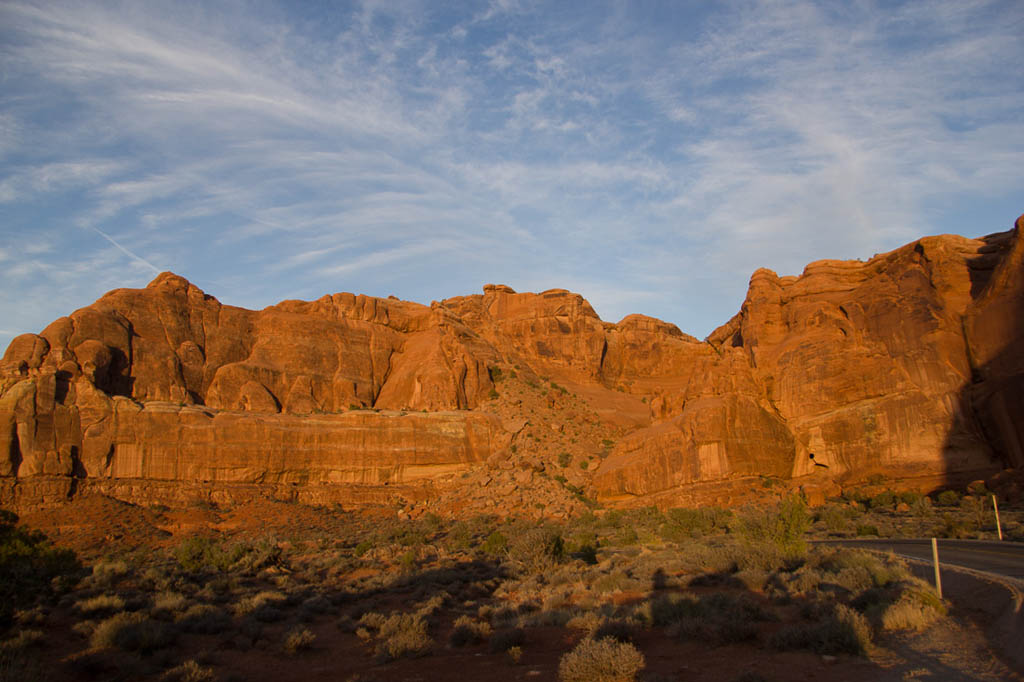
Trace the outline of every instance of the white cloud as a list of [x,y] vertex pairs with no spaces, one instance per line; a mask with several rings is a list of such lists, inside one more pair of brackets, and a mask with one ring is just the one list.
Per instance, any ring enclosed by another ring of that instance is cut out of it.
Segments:
[[[295,5],[5,4],[0,7],[0,43],[6,86],[0,97],[0,200],[9,219],[0,229],[0,245],[19,267],[0,275],[0,288],[18,293],[19,302],[0,301],[4,319],[30,320],[17,306],[35,304],[47,320],[68,311],[71,277],[80,293],[148,280],[155,264],[201,280],[222,300],[269,303],[295,292],[317,296],[342,282],[353,290],[405,288],[422,300],[478,290],[483,280],[501,276],[514,286],[575,288],[614,320],[634,310],[665,317],[690,333],[703,334],[735,313],[751,271],[760,265],[791,273],[818,258],[867,256],[931,231],[991,231],[1003,225],[945,225],[964,196],[1007,202],[1022,191],[1018,163],[1024,148],[1021,13],[1010,4],[943,2],[883,9],[868,3],[840,7],[791,0],[702,7],[679,26],[651,20],[635,7],[594,5],[584,14],[531,3],[495,2],[469,10],[427,3],[366,2],[347,13],[339,6],[314,26]],[[28,253],[40,241],[50,250]]]

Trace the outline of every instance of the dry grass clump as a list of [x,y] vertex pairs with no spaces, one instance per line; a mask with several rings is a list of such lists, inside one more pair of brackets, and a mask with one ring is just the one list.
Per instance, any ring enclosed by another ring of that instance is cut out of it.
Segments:
[[300,626],[292,629],[286,635],[284,639],[283,648],[287,654],[294,655],[301,651],[311,649],[316,637],[309,629]]
[[80,601],[75,605],[77,610],[84,614],[96,616],[113,613],[123,610],[125,606],[124,600],[119,595],[108,595],[100,595]]
[[282,619],[283,615],[279,607],[287,601],[286,595],[277,591],[266,590],[240,600],[235,606],[236,615],[251,615],[258,620],[264,622],[270,622]]
[[645,667],[645,661],[641,652],[632,644],[619,642],[611,638],[605,638],[600,640],[584,639],[575,649],[562,656],[559,665],[559,679],[563,682],[628,682],[636,679],[636,675]]
[[162,682],[212,682],[215,678],[213,671],[211,668],[201,666],[193,660],[188,660],[182,664],[169,670],[160,678]]
[[33,646],[41,644],[45,634],[42,631],[33,629],[25,629],[19,630],[15,636],[0,643],[0,651],[12,653],[23,651]]
[[492,629],[489,623],[479,621],[467,615],[462,615],[454,622],[454,628],[449,638],[450,644],[455,647],[460,647],[468,644],[477,643],[485,640],[490,636]]
[[570,629],[582,630],[590,634],[594,632],[601,626],[603,619],[599,613],[590,610],[586,610],[571,617],[565,624]]
[[906,590],[902,593],[897,601],[884,608],[880,618],[881,626],[884,630],[906,630],[921,631],[940,618],[946,615],[946,607],[929,586],[921,584],[917,587]]

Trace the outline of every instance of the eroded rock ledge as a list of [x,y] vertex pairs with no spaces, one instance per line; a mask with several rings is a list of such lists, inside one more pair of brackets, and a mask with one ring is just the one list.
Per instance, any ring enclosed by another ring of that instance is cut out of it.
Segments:
[[0,364],[0,505],[26,508],[52,504],[90,489],[138,502],[269,493],[311,502],[352,504],[444,500],[451,510],[474,511],[483,481],[544,513],[572,511],[583,494],[613,505],[735,502],[761,478],[821,491],[879,476],[920,486],[1024,465],[1024,249],[1016,229],[979,239],[928,237],[865,262],[818,261],[793,278],[758,269],[739,313],[702,342],[655,318],[631,314],[616,325],[602,321],[582,296],[563,290],[521,294],[504,285],[485,285],[483,294],[421,304],[340,293],[309,301],[286,301],[257,312],[225,305],[176,274],[162,273],[143,290],[118,289],[42,330],[14,338]]

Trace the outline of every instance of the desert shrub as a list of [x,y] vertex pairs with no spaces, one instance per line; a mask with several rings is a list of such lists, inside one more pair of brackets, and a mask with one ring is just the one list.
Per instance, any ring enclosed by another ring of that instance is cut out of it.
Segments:
[[514,647],[521,647],[525,642],[525,632],[520,628],[510,628],[501,630],[495,631],[490,638],[489,643],[489,650],[493,653],[502,653],[508,651]]
[[474,538],[473,532],[469,524],[464,521],[458,521],[449,528],[446,538],[446,544],[451,548],[465,551],[472,547]]
[[280,608],[288,599],[283,593],[274,591],[262,591],[254,595],[242,599],[235,606],[235,612],[239,615],[250,615],[261,622],[272,622],[284,618]]
[[649,608],[642,615],[654,626],[664,626],[677,623],[687,618],[700,616],[700,605],[693,597],[676,594],[658,595],[658,596],[648,602]]
[[645,661],[641,652],[632,644],[620,642],[610,638],[600,640],[586,639],[582,641],[573,650],[562,656],[559,665],[559,679],[563,682],[625,682],[636,679],[637,674],[645,667]]
[[592,586],[595,591],[602,594],[624,591],[642,586],[625,571],[617,571],[602,576],[595,580]]
[[824,525],[826,530],[832,533],[839,533],[847,530],[850,528],[852,520],[859,515],[858,511],[847,505],[828,505],[819,510],[816,515],[816,520]]
[[938,494],[936,501],[939,506],[955,506],[959,503],[960,495],[957,491],[951,490],[945,490]]
[[34,646],[40,646],[44,638],[44,634],[41,630],[29,629],[22,629],[13,637],[0,643],[0,650],[17,651],[22,651]]
[[386,661],[405,657],[412,658],[427,655],[433,643],[428,633],[428,624],[424,617],[414,614],[393,614],[381,623],[377,635],[376,655],[382,660]]
[[853,549],[836,549],[820,557],[818,561],[820,569],[829,575],[823,578],[851,591],[858,591],[876,587],[884,587],[896,582],[909,578],[909,573],[903,564],[893,557],[886,559],[871,552]]
[[772,647],[780,650],[809,649],[818,653],[831,655],[843,653],[861,655],[865,653],[871,641],[871,630],[866,618],[856,611],[843,605],[837,605],[832,613],[815,623],[785,626],[774,633],[769,642]]
[[151,612],[154,617],[163,618],[173,617],[174,614],[182,611],[188,606],[188,598],[179,593],[171,591],[159,592],[154,598],[153,605]]
[[286,633],[283,643],[283,649],[287,654],[294,655],[301,651],[311,649],[316,638],[315,634],[305,627],[296,627]]
[[769,615],[755,601],[742,597],[725,593],[712,593],[698,599],[693,609],[694,613],[685,615],[676,622],[674,628],[678,635],[697,638],[715,644],[743,642],[757,637],[757,622],[769,619]]
[[531,574],[543,573],[550,570],[564,559],[565,555],[564,541],[557,529],[549,527],[537,527],[526,529],[513,535],[508,545],[507,553],[509,559],[515,563],[524,573]]
[[69,588],[79,577],[81,565],[73,551],[51,548],[44,533],[29,530],[17,526],[18,516],[0,508],[0,628],[9,623],[15,609],[33,603],[38,597],[52,595],[55,589],[59,591]]
[[750,544],[767,543],[777,548],[783,557],[800,557],[806,552],[806,542],[804,536],[810,525],[810,519],[805,501],[799,495],[791,495],[780,503],[777,511],[756,511],[748,513],[743,520],[740,528],[743,536]]
[[856,533],[858,537],[871,536],[881,536],[877,526],[870,524],[859,524],[856,528]]
[[904,491],[897,494],[898,501],[906,504],[912,507],[916,503],[923,499],[925,496],[918,492],[914,491]]
[[167,671],[160,678],[162,682],[212,682],[215,678],[212,668],[204,667],[200,666],[195,660],[189,660]]
[[561,452],[558,456],[558,463],[561,468],[567,468],[571,462],[571,457],[570,453],[566,452]]
[[908,503],[912,514],[919,517],[926,517],[933,513],[933,505],[932,501],[929,497],[922,495],[918,495],[917,499]]
[[463,616],[458,617],[454,624],[454,628],[448,640],[452,646],[459,647],[485,640],[491,634],[491,627],[488,623],[478,621],[469,616]]
[[503,554],[508,549],[508,540],[505,535],[499,531],[495,530],[488,535],[485,541],[481,546],[481,550],[486,554],[494,556]]
[[566,627],[572,629],[585,631],[588,635],[592,635],[601,625],[604,621],[603,617],[596,611],[587,610],[570,617],[566,622]]
[[753,592],[759,592],[763,590],[767,584],[771,574],[767,571],[757,569],[750,568],[739,571],[735,574],[734,578],[742,583],[745,588]]
[[137,613],[119,613],[99,623],[93,631],[90,641],[92,647],[98,649],[115,647],[127,651],[138,651],[144,653],[169,646],[176,639],[176,632],[173,627],[165,623],[152,620],[143,614]]
[[241,558],[244,551],[240,544],[228,545],[209,537],[194,536],[188,538],[175,549],[175,556],[179,564],[184,570],[195,573],[199,573],[215,571],[226,572]]
[[699,509],[674,508],[665,511],[666,522],[660,527],[660,534],[663,539],[670,541],[679,542],[703,535],[711,529],[711,524],[706,516]]
[[869,505],[871,509],[889,508],[893,507],[896,501],[896,494],[888,489],[872,497],[870,500]]
[[125,606],[124,600],[119,595],[110,595],[104,594],[83,600],[76,603],[76,609],[82,613],[95,617],[100,615],[109,614],[123,610]]
[[632,527],[627,526],[618,529],[611,535],[611,544],[618,546],[628,546],[638,544],[639,540],[639,535],[636,529]]
[[610,638],[620,642],[633,642],[636,634],[636,625],[630,621],[619,619],[604,620],[591,634],[592,639],[598,640]]
[[93,565],[91,576],[93,581],[97,584],[108,588],[112,586],[129,573],[129,566],[124,560],[114,560],[112,561],[100,562]]
[[986,506],[984,498],[972,496],[964,496],[960,502],[960,508],[963,513],[968,516],[971,525],[980,530],[985,524],[987,514]]
[[398,562],[399,566],[403,573],[413,573],[417,564],[417,552],[413,549],[409,549],[400,556]]
[[513,662],[518,664],[522,656],[522,646],[511,646],[507,651],[508,656]]
[[207,573],[216,572],[225,573],[231,571],[253,572],[266,567],[277,565],[281,562],[282,552],[275,541],[268,538],[254,544],[244,543],[227,543],[211,537],[194,536],[187,539],[175,549],[175,556],[179,564],[183,569],[192,573]]
[[228,629],[232,623],[230,615],[223,609],[215,606],[204,604],[196,604],[187,609],[177,621],[178,626],[184,631],[199,634],[218,634]]

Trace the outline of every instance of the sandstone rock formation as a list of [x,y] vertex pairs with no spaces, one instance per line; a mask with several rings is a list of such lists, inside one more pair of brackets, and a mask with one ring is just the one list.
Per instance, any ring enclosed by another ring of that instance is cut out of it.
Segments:
[[1024,218],[1014,230],[976,240],[953,236],[928,237],[866,262],[818,261],[796,278],[755,271],[741,312],[702,342],[659,320],[632,314],[615,325],[602,321],[583,297],[564,290],[520,294],[505,286],[486,285],[483,293],[425,305],[342,293],[253,311],[223,305],[179,276],[164,272],[143,290],[119,289],[34,334],[14,338],[0,365],[0,506],[29,507],[54,503],[88,488],[135,501],[219,496],[226,501],[262,492],[314,502],[413,501],[447,500],[451,509],[493,507],[479,492],[483,485],[524,503],[538,490],[537,510],[571,510],[585,494],[610,504],[689,504],[737,501],[769,479],[820,491],[881,475],[925,488],[1024,463]]

